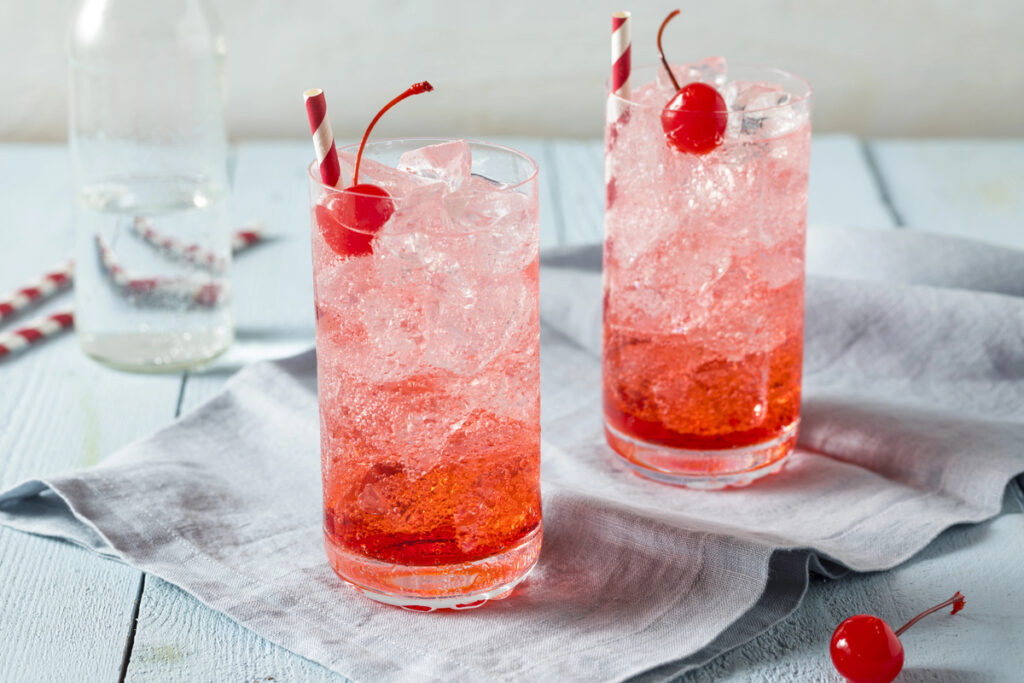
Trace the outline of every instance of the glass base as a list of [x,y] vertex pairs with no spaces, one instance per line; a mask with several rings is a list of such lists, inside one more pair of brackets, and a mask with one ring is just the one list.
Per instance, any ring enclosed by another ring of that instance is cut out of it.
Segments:
[[471,562],[431,566],[399,565],[383,562],[354,553],[332,542],[330,537],[325,534],[325,544],[329,563],[336,574],[365,596],[376,601],[414,611],[426,612],[441,609],[470,609],[481,606],[487,601],[503,599],[528,575],[538,560],[542,539],[542,526],[538,527],[515,546],[502,553]]
[[785,459],[795,448],[799,419],[785,429],[781,435],[769,441],[740,448],[716,450],[691,450],[674,448],[642,441],[624,434],[605,422],[605,431],[608,444],[638,475],[664,483],[696,489],[716,489],[746,486],[761,478],[781,471],[785,464]]
[[230,326],[220,326],[216,328],[185,332],[156,334],[151,333],[95,335],[79,331],[78,336],[81,348],[86,355],[105,366],[124,371],[146,373],[166,373],[198,369],[220,356],[230,347],[233,341],[233,332]]

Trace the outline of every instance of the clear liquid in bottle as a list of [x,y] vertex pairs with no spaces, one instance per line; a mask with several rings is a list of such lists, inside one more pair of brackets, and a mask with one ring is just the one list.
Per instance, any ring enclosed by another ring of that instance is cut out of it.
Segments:
[[227,147],[223,113],[224,36],[207,0],[163,0],[157,4],[130,0],[78,0],[69,35],[70,115],[69,137],[75,181],[76,264],[75,281],[76,331],[84,352],[101,363],[127,370],[160,372],[192,368],[207,362],[227,349],[234,337],[230,308],[230,237],[227,213]]

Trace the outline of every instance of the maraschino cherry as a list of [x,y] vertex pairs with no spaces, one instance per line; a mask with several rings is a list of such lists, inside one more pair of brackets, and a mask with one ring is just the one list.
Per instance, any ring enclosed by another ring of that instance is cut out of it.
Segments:
[[393,214],[395,207],[390,195],[385,189],[371,183],[359,183],[360,164],[367,140],[374,126],[385,113],[399,102],[413,95],[432,91],[433,87],[425,81],[413,85],[382,108],[369,124],[360,143],[353,175],[353,184],[339,193],[332,193],[326,204],[320,204],[315,207],[316,220],[324,239],[333,251],[343,256],[359,256],[372,254],[372,242],[376,233]]
[[670,13],[661,24],[657,36],[657,47],[664,66],[677,92],[662,111],[661,118],[662,126],[669,143],[680,151],[701,155],[709,153],[722,143],[728,120],[728,112],[724,99],[713,86],[695,81],[681,88],[664,54],[662,47],[662,34],[667,24],[681,12],[677,9]]
[[904,652],[899,636],[923,617],[951,605],[953,615],[965,607],[965,597],[958,591],[954,596],[944,602],[921,613],[894,632],[886,622],[876,616],[860,614],[848,618],[837,627],[831,639],[830,650],[832,662],[840,674],[853,683],[889,683],[900,673],[904,660]]

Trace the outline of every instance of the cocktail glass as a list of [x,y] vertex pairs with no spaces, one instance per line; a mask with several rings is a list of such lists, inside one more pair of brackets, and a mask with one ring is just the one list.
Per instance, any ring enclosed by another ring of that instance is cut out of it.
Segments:
[[665,482],[699,488],[743,485],[780,469],[795,445],[800,412],[804,295],[804,261],[810,140],[810,88],[803,79],[777,69],[725,66],[723,60],[714,59],[675,69],[680,85],[697,80],[715,85],[729,106],[724,140],[707,154],[687,153],[668,143],[660,112],[675,92],[660,66],[634,70],[632,97],[614,103],[623,114],[608,127],[606,140],[607,200],[605,216],[603,382],[605,428],[608,443],[639,474]]
[[[375,235],[357,235],[351,244],[370,244],[370,253],[352,256],[335,252],[324,233],[343,229],[327,208],[344,190],[324,185],[310,166],[313,268],[315,286],[325,541],[330,564],[337,574],[374,600],[418,610],[470,607],[507,596],[534,566],[541,546],[537,167],[529,157],[506,147],[476,142],[417,139],[368,143],[363,156],[359,181],[384,187],[392,196],[395,211]],[[350,185],[356,147],[341,148],[342,188]]]

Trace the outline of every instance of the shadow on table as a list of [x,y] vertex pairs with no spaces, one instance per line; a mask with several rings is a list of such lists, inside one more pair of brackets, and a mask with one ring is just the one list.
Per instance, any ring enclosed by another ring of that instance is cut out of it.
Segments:
[[277,328],[239,327],[236,330],[236,341],[223,355],[213,361],[207,366],[194,371],[190,374],[205,375],[230,375],[243,367],[252,363],[289,357],[313,348],[315,339],[314,329],[297,327],[285,329]]

